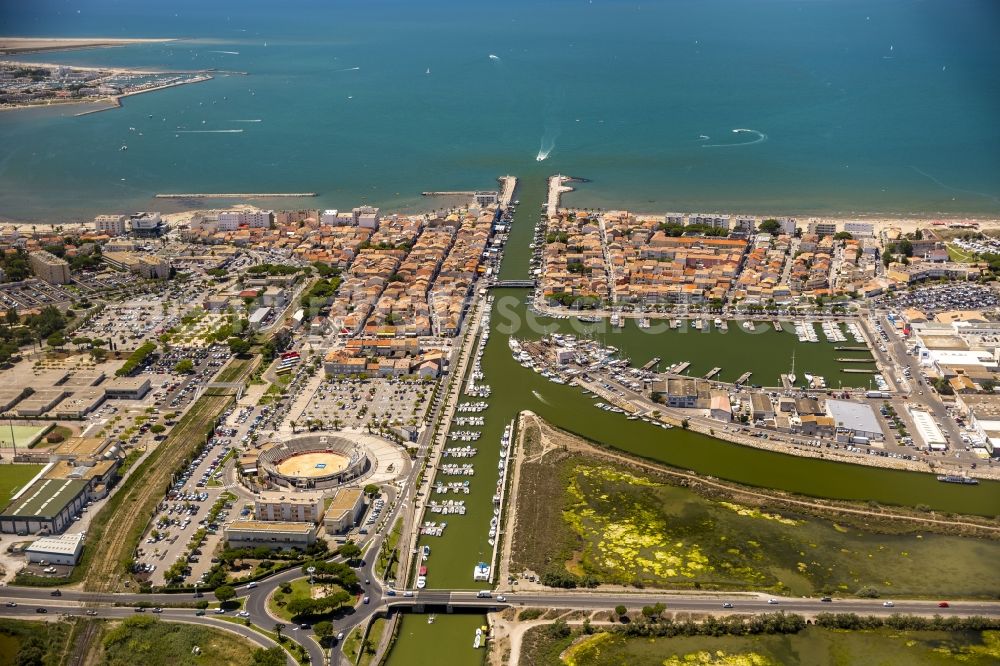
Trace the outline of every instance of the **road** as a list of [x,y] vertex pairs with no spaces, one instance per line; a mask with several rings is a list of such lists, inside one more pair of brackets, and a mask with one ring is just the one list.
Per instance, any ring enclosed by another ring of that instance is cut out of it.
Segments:
[[[39,604],[21,604],[14,608],[4,606],[0,606],[0,617],[8,617],[24,619],[53,619],[62,616],[83,616],[87,610],[97,610],[96,619],[120,619],[134,616],[135,612],[133,608],[103,607],[97,609],[79,604],[71,604],[61,603],[57,605],[49,603],[43,606]],[[206,626],[236,634],[265,649],[278,646],[274,641],[249,627],[239,624],[207,616],[195,616],[195,610],[165,609],[158,615],[147,611],[150,615],[174,622],[181,622]],[[287,666],[297,666],[297,662],[286,653]],[[41,614],[36,611],[40,607],[46,607],[49,614]]]

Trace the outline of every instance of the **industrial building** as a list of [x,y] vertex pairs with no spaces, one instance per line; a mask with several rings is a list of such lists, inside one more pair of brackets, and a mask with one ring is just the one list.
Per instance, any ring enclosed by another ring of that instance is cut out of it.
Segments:
[[82,533],[76,533],[40,538],[30,545],[25,551],[28,561],[34,563],[75,566],[78,561],[83,548],[84,537]]
[[851,441],[861,443],[866,443],[871,440],[879,441],[884,440],[884,433],[872,408],[869,404],[840,400],[826,400],[827,415],[832,418],[837,429],[837,438],[841,441]]

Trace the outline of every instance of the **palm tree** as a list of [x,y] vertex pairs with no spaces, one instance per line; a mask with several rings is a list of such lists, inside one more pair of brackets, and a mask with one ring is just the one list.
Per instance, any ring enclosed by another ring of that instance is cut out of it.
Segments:
[[282,623],[278,622],[274,624],[274,631],[277,635],[280,641],[282,636],[282,632],[286,625]]
[[293,434],[296,434],[296,430],[297,422],[293,420],[289,422],[293,432]]

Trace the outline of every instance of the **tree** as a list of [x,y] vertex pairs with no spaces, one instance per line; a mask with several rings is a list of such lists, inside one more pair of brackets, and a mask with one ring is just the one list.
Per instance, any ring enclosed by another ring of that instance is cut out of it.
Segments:
[[760,223],[759,228],[758,226],[759,231],[772,234],[777,233],[781,228],[780,223],[775,219],[767,219]]
[[230,337],[227,342],[231,353],[240,356],[246,355],[250,350],[252,345],[249,341],[236,337]]
[[360,547],[352,541],[348,541],[338,549],[337,553],[349,561],[353,560],[360,556],[362,551]]
[[833,239],[836,240],[853,240],[853,236],[850,232],[842,231],[834,234]]
[[194,362],[190,359],[183,359],[174,364],[173,371],[179,374],[191,374],[194,370]]
[[57,349],[62,347],[66,344],[66,340],[62,332],[57,331],[49,335],[46,339],[46,341],[49,346]]
[[315,633],[321,640],[327,638],[333,634],[333,624],[329,621],[322,621],[314,624],[313,629]]
[[157,423],[150,427],[150,431],[155,434],[159,434],[165,431],[167,427],[162,424]]
[[282,632],[286,626],[284,623],[278,622],[274,624],[273,630],[277,634],[279,642],[283,639]]
[[549,624],[548,631],[553,638],[564,638],[569,636],[572,631],[564,619],[558,619],[550,625]]
[[625,616],[627,612],[626,606],[620,604],[616,606],[614,610],[616,614],[620,617]]
[[214,591],[214,595],[220,603],[224,603],[236,597],[236,591],[231,585],[224,585],[217,587]]
[[380,489],[378,485],[374,484],[367,484],[363,490],[364,494],[368,495],[369,497],[373,497],[379,493]]

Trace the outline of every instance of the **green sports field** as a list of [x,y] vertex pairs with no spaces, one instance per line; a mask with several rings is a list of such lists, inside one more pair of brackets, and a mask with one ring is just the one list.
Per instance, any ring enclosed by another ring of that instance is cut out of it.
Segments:
[[5,422],[0,422],[0,447],[5,448],[11,448],[15,442],[17,447],[21,447],[28,448],[44,435],[52,426],[52,424],[41,426],[11,425]]
[[0,464],[0,509],[6,506],[12,495],[34,477],[43,467],[43,465],[35,464]]

